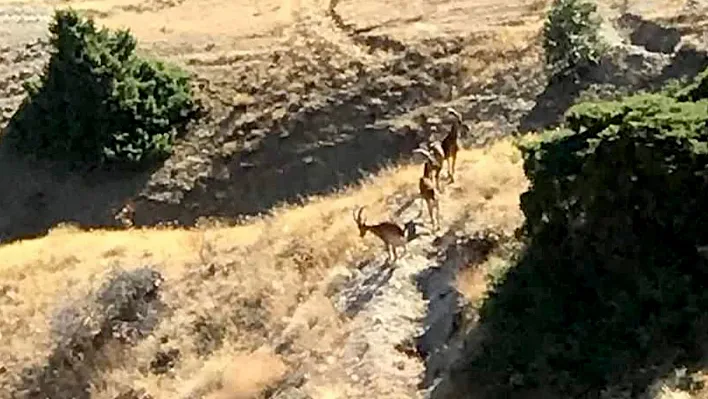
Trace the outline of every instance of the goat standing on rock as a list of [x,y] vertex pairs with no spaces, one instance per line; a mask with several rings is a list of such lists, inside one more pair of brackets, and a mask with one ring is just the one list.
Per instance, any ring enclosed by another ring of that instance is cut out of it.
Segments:
[[388,254],[387,263],[398,261],[398,255],[396,251],[396,247],[403,247],[404,252],[403,255],[407,252],[406,243],[407,245],[407,235],[405,230],[400,226],[393,222],[384,222],[373,225],[367,225],[366,220],[363,216],[364,207],[361,207],[357,210],[355,210],[353,216],[360,233],[360,237],[364,237],[366,233],[370,231],[385,243]]

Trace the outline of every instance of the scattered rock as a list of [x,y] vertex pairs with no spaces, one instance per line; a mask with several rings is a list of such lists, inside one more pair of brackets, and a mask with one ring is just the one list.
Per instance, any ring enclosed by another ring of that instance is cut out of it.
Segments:
[[349,273],[345,271],[339,272],[331,276],[328,283],[325,291],[325,295],[330,298],[338,293],[341,289],[348,281],[350,277]]
[[238,142],[232,141],[231,142],[227,142],[222,145],[222,156],[227,157],[229,157],[235,154],[239,146]]
[[180,349],[172,348],[164,352],[163,350],[158,351],[153,359],[150,363],[150,369],[152,373],[157,375],[166,373],[176,366],[176,364],[180,356]]
[[120,393],[113,399],[153,399],[152,395],[151,395],[143,388],[136,389],[134,388],[130,388]]

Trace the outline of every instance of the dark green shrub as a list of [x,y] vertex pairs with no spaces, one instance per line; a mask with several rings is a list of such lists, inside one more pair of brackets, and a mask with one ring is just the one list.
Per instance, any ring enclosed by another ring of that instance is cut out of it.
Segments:
[[685,89],[689,83],[685,77],[679,78],[672,78],[667,80],[660,86],[658,91],[662,94],[671,97],[678,98]]
[[708,213],[704,210],[708,199],[708,101],[682,102],[659,94],[632,96],[621,101],[581,103],[567,111],[567,126],[521,143],[525,172],[532,186],[521,198],[528,248],[521,259],[494,288],[481,310],[481,323],[490,328],[493,339],[486,343],[481,355],[471,361],[471,369],[496,375],[507,381],[513,374],[523,375],[525,383],[552,386],[569,391],[603,387],[635,369],[638,380],[655,378],[637,370],[651,370],[651,366],[666,361],[667,353],[679,354],[677,359],[686,360],[695,354],[702,333],[698,321],[708,310],[708,293],[703,287],[708,271],[705,260],[699,256],[695,246],[706,242],[708,235]]
[[135,54],[136,40],[127,30],[114,31],[96,28],[92,20],[83,19],[73,10],[57,10],[50,28],[52,53],[42,77],[25,85],[28,97],[9,125],[7,138],[22,152],[42,158],[59,159],[91,164],[120,163],[142,163],[162,158],[169,154],[176,134],[195,114],[198,107],[193,99],[188,76],[185,72],[161,62],[142,58]]
[[676,92],[675,97],[681,101],[696,101],[708,98],[708,68],[695,77],[692,82]]
[[604,47],[599,35],[600,24],[596,16],[596,4],[584,0],[554,0],[543,27],[543,45],[547,67],[552,75],[562,76],[576,74],[586,68],[597,63]]

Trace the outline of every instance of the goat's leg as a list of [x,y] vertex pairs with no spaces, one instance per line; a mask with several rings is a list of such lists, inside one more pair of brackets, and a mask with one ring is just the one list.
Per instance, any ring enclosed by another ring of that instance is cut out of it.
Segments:
[[385,245],[387,256],[385,263],[386,264],[390,264],[392,260],[392,257],[390,248],[388,244],[385,244]]
[[457,154],[456,152],[453,158],[453,178],[456,172],[456,164],[457,158]]
[[450,155],[446,160],[447,177],[449,181],[451,181],[455,178],[453,178],[451,170],[452,170],[452,155]]
[[457,154],[457,150],[454,150],[451,154],[449,166],[450,166],[450,178],[451,182],[455,182],[454,177],[456,162]]
[[440,227],[440,212],[439,199],[436,199],[435,203],[436,219],[436,224],[438,230]]
[[426,198],[425,200],[429,215],[433,228],[434,230],[436,225],[435,221],[433,209],[433,205],[432,201],[434,200],[428,199]]

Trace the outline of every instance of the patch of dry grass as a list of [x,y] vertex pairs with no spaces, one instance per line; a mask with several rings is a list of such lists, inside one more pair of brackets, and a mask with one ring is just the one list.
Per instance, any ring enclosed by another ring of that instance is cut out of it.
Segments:
[[[0,306],[3,320],[0,326],[0,361],[8,370],[0,378],[2,392],[11,392],[12,377],[25,366],[42,362],[52,345],[47,322],[57,307],[70,300],[85,297],[96,289],[114,265],[128,270],[150,264],[164,275],[163,299],[172,310],[153,334],[133,347],[117,350],[93,377],[93,398],[111,398],[127,386],[143,388],[157,398],[182,397],[185,393],[198,391],[220,398],[246,397],[281,378],[291,364],[271,353],[274,336],[291,336],[293,351],[320,357],[335,349],[343,337],[342,322],[326,296],[329,271],[335,267],[351,267],[363,259],[383,252],[381,244],[371,237],[359,239],[350,213],[357,205],[368,205],[370,220],[389,219],[395,210],[389,204],[392,196],[401,196],[401,202],[417,196],[417,179],[423,165],[406,165],[382,172],[361,185],[332,196],[312,198],[303,207],[283,206],[272,215],[240,226],[199,229],[133,229],[121,231],[80,231],[71,227],[58,227],[41,239],[22,241],[0,247],[2,292]],[[487,227],[510,232],[522,221],[517,199],[526,186],[519,155],[510,140],[504,140],[487,149],[465,151],[459,155],[458,182],[447,187],[442,202],[442,217],[448,223],[465,217],[470,228]],[[176,367],[168,373],[156,375],[145,370],[157,350],[178,349],[180,354]],[[480,281],[473,277],[466,284],[475,288]],[[201,330],[219,332],[208,335]]]
[[472,303],[476,303],[482,300],[487,291],[486,273],[484,268],[478,267],[468,268],[461,271],[457,277],[456,286],[457,290],[462,293],[466,300]]
[[[280,357],[264,348],[251,353],[238,354],[225,357],[216,357],[208,360],[199,372],[197,377],[192,381],[195,385],[196,389],[213,386],[218,387],[205,398],[212,399],[247,399],[255,397],[267,387],[276,383],[285,376],[288,369]],[[194,395],[195,391],[190,391],[188,395]]]

